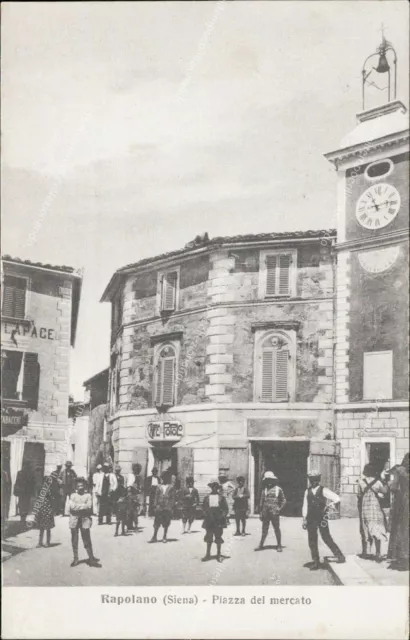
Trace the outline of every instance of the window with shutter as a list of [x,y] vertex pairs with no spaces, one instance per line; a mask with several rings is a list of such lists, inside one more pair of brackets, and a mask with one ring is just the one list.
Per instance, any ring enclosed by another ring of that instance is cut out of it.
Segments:
[[174,311],[176,308],[177,288],[178,278],[178,271],[173,271],[163,274],[162,279],[161,307],[162,311]]
[[261,367],[260,374],[260,378],[258,384],[260,400],[264,402],[281,402],[289,400],[289,365],[290,355],[289,346],[286,340],[281,336],[270,335],[263,341],[260,356]]
[[176,358],[174,348],[167,346],[160,351],[157,363],[156,370],[155,399],[155,404],[158,406],[172,406],[175,402],[175,370]]
[[27,281],[26,279],[13,276],[6,276],[4,277],[3,290],[3,301],[2,312],[4,316],[13,318],[24,319],[25,315],[26,294],[27,286]]
[[[294,260],[292,256],[292,252],[283,253],[275,252],[273,253],[266,253],[264,260],[265,268],[261,271],[260,292],[260,296],[287,296],[292,294],[292,271]],[[260,264],[263,264],[262,259]]]
[[23,387],[22,398],[27,404],[27,406],[33,409],[37,409],[38,405],[40,371],[40,367],[38,361],[38,354],[34,353],[24,353],[24,364]]

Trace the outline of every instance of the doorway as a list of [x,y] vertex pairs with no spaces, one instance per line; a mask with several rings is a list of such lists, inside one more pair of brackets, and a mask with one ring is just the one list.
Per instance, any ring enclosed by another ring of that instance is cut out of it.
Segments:
[[173,476],[177,476],[178,470],[178,465],[177,450],[173,448],[174,441],[171,443],[157,443],[153,446],[152,451],[154,459],[154,465],[158,470],[158,474],[160,478],[165,471],[169,471]]
[[307,485],[307,474],[309,450],[309,441],[291,441],[282,440],[278,441],[261,441],[252,443],[252,454],[254,458],[255,477],[254,482],[254,496],[255,512],[259,514],[259,507],[262,477],[266,471],[273,471],[279,480],[279,486],[283,489],[287,502],[282,514],[286,516],[300,517],[302,513],[303,498]]
[[22,464],[29,463],[33,472],[35,485],[34,490],[34,499],[38,496],[41,490],[43,483],[45,464],[45,449],[43,443],[35,442],[26,442],[24,445],[23,459]]

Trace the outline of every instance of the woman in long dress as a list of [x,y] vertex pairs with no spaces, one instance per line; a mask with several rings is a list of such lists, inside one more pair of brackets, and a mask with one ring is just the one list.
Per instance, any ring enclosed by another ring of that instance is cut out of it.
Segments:
[[409,569],[409,454],[407,453],[404,457],[401,464],[393,468],[392,472],[392,478],[389,483],[392,494],[391,523],[391,532],[388,553],[388,558],[392,560],[391,564],[389,568],[405,571]]
[[[54,516],[59,500],[59,487],[56,475],[57,474],[53,473],[44,479],[43,485],[39,495],[33,507],[33,510],[35,514],[35,522],[39,530],[39,541],[37,547],[51,547],[51,530],[55,525]],[[46,543],[44,546],[44,532],[46,532]]]
[[[388,487],[384,485],[382,481],[376,477],[374,470],[368,463],[363,470],[363,477],[358,484],[358,504],[360,519],[360,523],[362,542],[362,552],[361,557],[367,559],[375,559],[377,563],[382,561],[381,552],[381,540],[387,540],[387,520],[381,505],[380,500],[388,491]],[[368,553],[372,547],[374,541],[376,554],[375,557]]]

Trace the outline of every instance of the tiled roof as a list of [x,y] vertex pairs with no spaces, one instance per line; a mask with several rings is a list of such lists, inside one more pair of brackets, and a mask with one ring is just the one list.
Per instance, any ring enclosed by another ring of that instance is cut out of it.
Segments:
[[201,248],[206,246],[210,247],[216,247],[221,245],[251,242],[267,241],[271,240],[313,238],[323,236],[323,237],[336,236],[336,229],[323,229],[321,230],[291,231],[230,236],[215,237],[203,242],[194,243],[196,242],[189,243],[183,248],[175,250],[152,257],[141,259],[140,261],[126,265],[118,269],[115,273],[120,273],[134,267],[138,267],[164,259],[179,255],[196,248]]
[[72,267],[64,265],[60,266],[46,264],[39,262],[33,262],[29,260],[25,260],[18,258],[14,258],[8,255],[4,255],[1,259],[11,262],[36,267],[69,273],[74,273],[75,269]]

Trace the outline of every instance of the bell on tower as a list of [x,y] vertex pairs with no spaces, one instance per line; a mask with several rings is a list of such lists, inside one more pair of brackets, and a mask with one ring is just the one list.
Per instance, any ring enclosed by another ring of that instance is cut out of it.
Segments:
[[[387,102],[390,102],[392,92],[393,94],[393,99],[396,99],[397,87],[397,57],[395,49],[390,42],[385,39],[383,25],[382,27],[382,41],[374,53],[370,54],[366,59],[363,65],[362,72],[362,109],[365,110],[365,106],[366,88],[371,86],[380,91],[387,91]],[[383,82],[383,75],[387,73],[387,86],[379,86],[379,81]],[[392,66],[393,68],[393,79],[392,76]],[[377,67],[375,65],[377,59]]]

